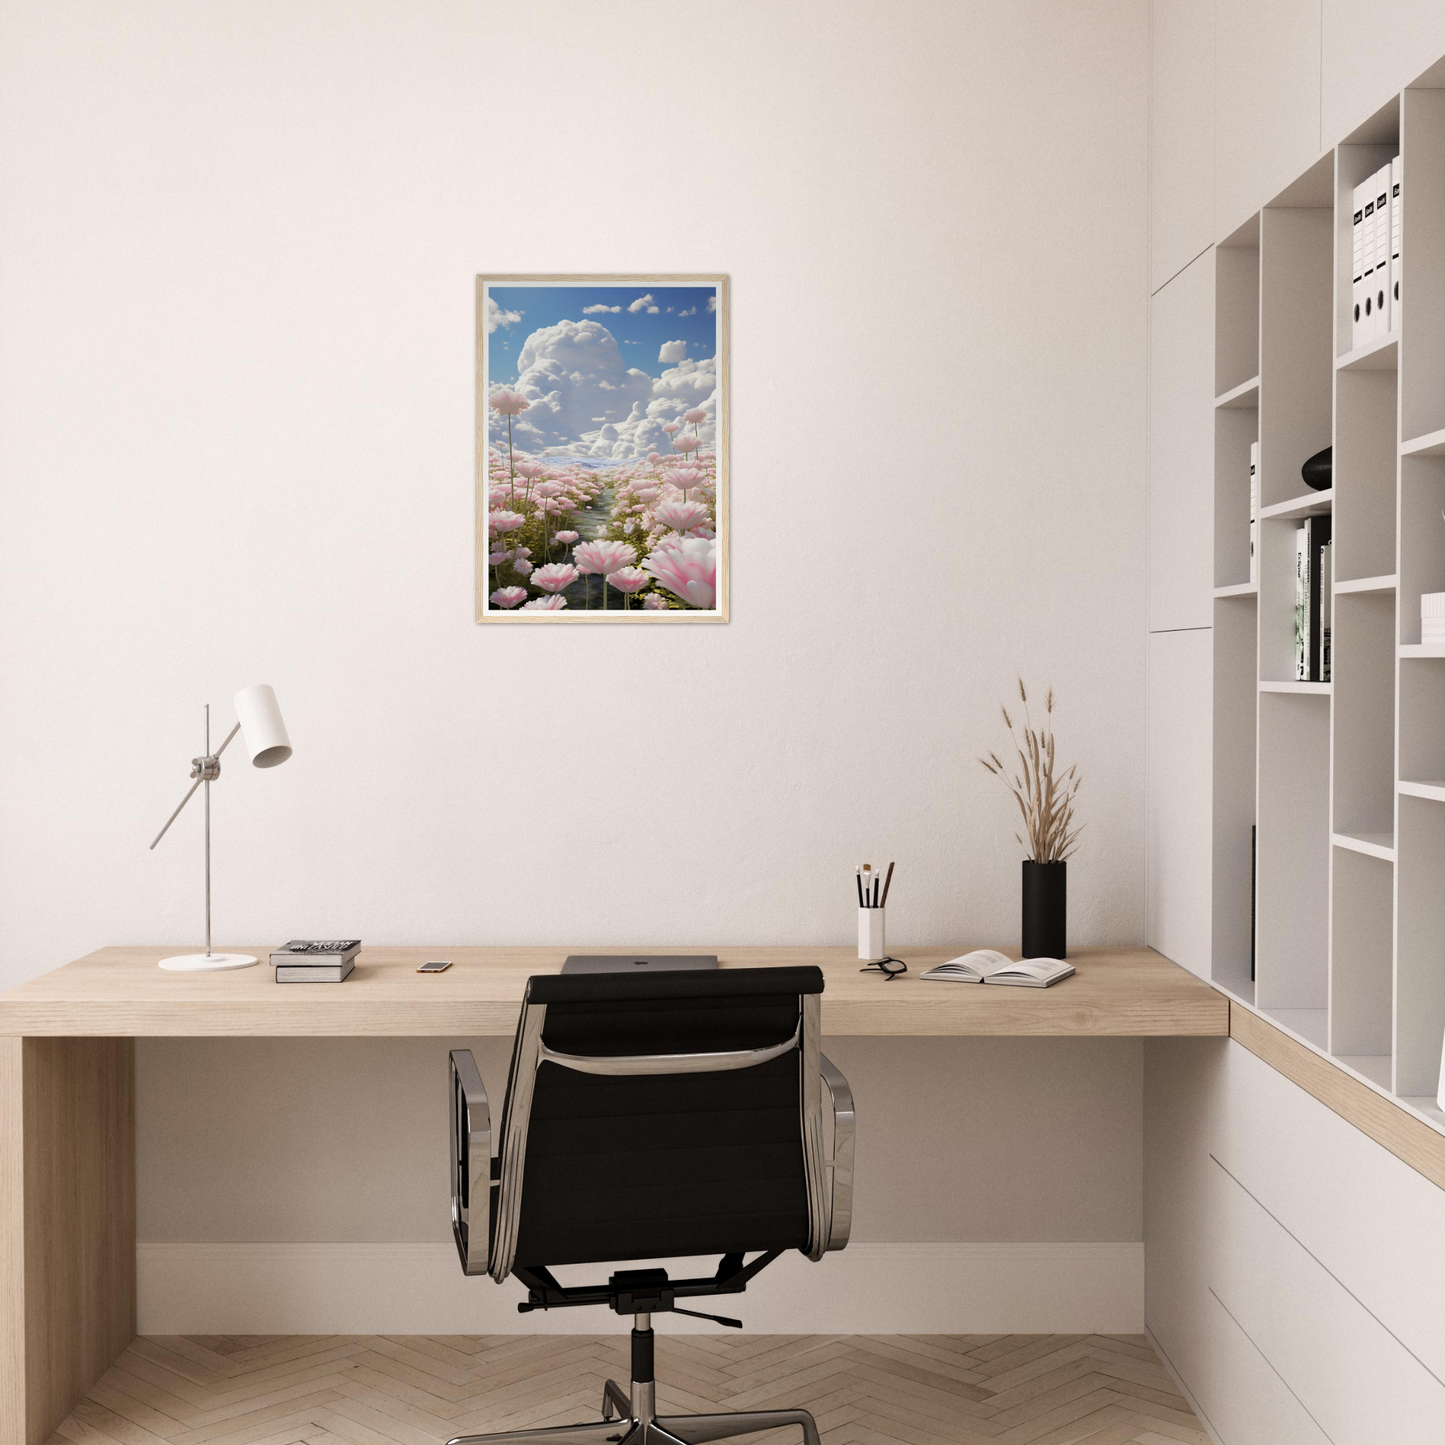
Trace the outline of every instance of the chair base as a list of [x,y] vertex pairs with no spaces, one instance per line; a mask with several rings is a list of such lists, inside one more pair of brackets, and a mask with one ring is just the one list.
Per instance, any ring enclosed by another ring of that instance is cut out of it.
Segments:
[[[801,1409],[676,1416],[653,1416],[647,1404],[653,1393],[652,1381],[634,1387],[631,1397],[614,1381],[608,1380],[604,1390],[602,1421],[565,1426],[454,1437],[447,1445],[702,1445],[794,1425],[802,1429],[804,1445],[821,1445],[816,1423],[810,1413]],[[638,1409],[633,1408],[632,1398],[638,1398]]]

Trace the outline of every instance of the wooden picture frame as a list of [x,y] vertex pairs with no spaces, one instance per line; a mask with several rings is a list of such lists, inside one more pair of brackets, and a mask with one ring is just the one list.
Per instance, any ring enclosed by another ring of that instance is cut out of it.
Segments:
[[475,606],[477,623],[695,623],[728,621],[729,518],[728,419],[729,284],[727,275],[654,274],[632,275],[506,274],[477,276]]

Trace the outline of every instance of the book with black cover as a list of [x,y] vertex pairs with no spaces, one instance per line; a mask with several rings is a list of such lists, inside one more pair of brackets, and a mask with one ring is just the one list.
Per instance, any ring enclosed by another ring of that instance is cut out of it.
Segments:
[[1308,607],[1308,679],[1316,682],[1329,680],[1325,667],[1324,627],[1329,618],[1329,610],[1323,601],[1326,582],[1322,556],[1324,547],[1331,541],[1331,518],[1328,514],[1308,517],[1305,521],[1307,555]]

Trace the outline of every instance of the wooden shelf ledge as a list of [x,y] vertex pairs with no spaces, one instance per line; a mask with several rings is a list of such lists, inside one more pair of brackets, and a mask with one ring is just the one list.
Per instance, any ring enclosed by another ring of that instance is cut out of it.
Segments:
[[1370,1071],[1356,1070],[1366,1078],[1357,1077],[1318,1049],[1296,1039],[1252,1009],[1234,1000],[1230,1002],[1230,1037],[1436,1185],[1445,1190],[1445,1130],[1417,1115],[1428,1111],[1417,1108],[1423,1102],[1441,1121],[1445,1119],[1429,1100],[1418,1101],[1390,1095],[1377,1083],[1366,1082]]

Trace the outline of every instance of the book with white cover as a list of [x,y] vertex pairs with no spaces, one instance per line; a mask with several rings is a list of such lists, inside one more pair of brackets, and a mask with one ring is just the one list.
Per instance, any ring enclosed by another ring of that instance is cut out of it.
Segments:
[[1296,567],[1295,589],[1294,648],[1295,680],[1306,681],[1310,678],[1309,599],[1309,553],[1306,527],[1302,525],[1296,529],[1295,563]]
[[1390,212],[1391,166],[1387,163],[1376,173],[1374,181],[1375,209],[1374,290],[1374,338],[1383,338],[1389,331],[1389,316],[1391,228]]
[[1352,286],[1351,293],[1352,315],[1351,350],[1359,346],[1364,342],[1364,295],[1365,239],[1364,210],[1369,182],[1363,182],[1353,188],[1352,235]]
[[1044,988],[1074,974],[1075,968],[1065,961],[1044,957],[1016,961],[995,950],[982,949],[974,951],[938,965],[920,975],[921,979],[930,980],[993,984]]
[[1391,259],[1390,266],[1391,284],[1390,307],[1390,327],[1392,331],[1400,327],[1400,293],[1402,237],[1402,157],[1396,156],[1391,163],[1391,203],[1390,207],[1391,229]]
[[1259,509],[1258,440],[1251,442],[1250,451],[1249,479],[1250,483],[1249,538],[1249,580],[1252,585],[1258,585],[1258,515]]

